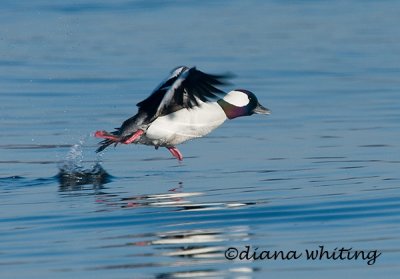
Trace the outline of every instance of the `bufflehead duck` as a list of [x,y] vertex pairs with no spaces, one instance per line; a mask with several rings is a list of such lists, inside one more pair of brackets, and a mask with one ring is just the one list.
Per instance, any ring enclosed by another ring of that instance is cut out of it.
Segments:
[[[254,94],[248,90],[238,89],[231,91],[222,98],[218,99],[224,92],[216,87],[216,85],[224,85],[228,75],[215,75],[207,74],[198,70],[194,67],[190,68],[183,66],[172,71],[170,76],[156,88],[150,96],[137,104],[138,108],[138,113],[122,123],[121,127],[110,133],[103,131],[96,131],[95,137],[104,139],[96,152],[100,152],[112,144],[138,144],[151,145],[157,147],[166,147],[174,157],[180,161],[184,159],[181,153],[175,146],[191,139],[202,137],[208,134],[228,119],[255,114],[270,114],[269,110],[261,105]],[[219,99],[214,102],[210,100]]]

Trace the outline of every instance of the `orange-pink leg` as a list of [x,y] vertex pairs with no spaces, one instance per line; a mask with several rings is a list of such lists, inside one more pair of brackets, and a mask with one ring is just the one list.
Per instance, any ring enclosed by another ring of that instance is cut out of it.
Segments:
[[132,136],[123,142],[125,144],[129,144],[133,142],[141,136],[144,132],[143,130],[137,130]]
[[115,142],[120,142],[125,144],[129,144],[133,142],[141,136],[144,132],[143,130],[137,130],[135,133],[126,140],[121,142],[121,141],[120,137],[117,136],[109,133],[105,131],[96,131],[94,136],[98,138],[108,139]]
[[119,137],[116,136],[109,133],[105,131],[96,131],[94,136],[98,138],[108,139],[113,141],[117,142],[119,141]]
[[183,156],[179,150],[175,147],[167,147],[167,148],[175,158],[176,158],[180,161],[184,160],[183,159]]

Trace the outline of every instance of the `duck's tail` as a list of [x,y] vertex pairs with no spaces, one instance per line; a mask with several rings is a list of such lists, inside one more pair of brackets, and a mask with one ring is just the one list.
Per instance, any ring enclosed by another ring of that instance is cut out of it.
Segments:
[[114,143],[115,145],[115,146],[119,143],[109,139],[107,139],[102,141],[98,144],[101,145],[96,149],[96,153],[98,153],[102,151],[108,147],[110,145]]

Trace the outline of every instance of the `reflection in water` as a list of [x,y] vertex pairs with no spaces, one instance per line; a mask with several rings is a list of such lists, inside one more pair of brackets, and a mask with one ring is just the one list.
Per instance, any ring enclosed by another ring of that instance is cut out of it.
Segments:
[[[173,267],[172,272],[162,272],[157,274],[155,278],[195,278],[193,277],[220,278],[228,274],[243,275],[248,275],[257,270],[253,268],[239,265],[233,265],[225,266],[227,262],[224,256],[227,243],[246,241],[250,238],[250,230],[249,226],[244,225],[242,226],[234,226],[223,228],[216,228],[192,230],[182,230],[168,231],[143,235],[137,234],[101,239],[105,242],[123,240],[123,244],[97,247],[99,249],[112,249],[124,247],[133,251],[128,257],[133,259],[123,265],[117,264],[97,267],[96,269],[134,269],[142,267]],[[152,262],[137,262],[139,255],[148,259]],[[152,251],[148,254],[141,251],[147,247]],[[147,241],[136,240],[144,237],[152,239]],[[202,268],[202,266],[212,265],[214,268]],[[158,261],[153,261],[155,257]]]
[[[191,201],[187,198],[201,196],[205,193],[199,192],[173,192],[171,193],[152,194],[146,195],[141,195],[124,198],[121,199],[121,207],[125,208],[146,207],[172,207],[176,209],[176,211],[188,211],[217,210],[228,208],[241,207],[255,204],[252,202],[202,202],[197,202]],[[178,189],[181,189],[179,190],[183,191],[183,187]]]
[[[125,261],[113,264],[104,264],[86,270],[107,270],[153,268],[169,268],[154,274],[155,278],[219,278],[234,274],[246,278],[258,269],[251,267],[236,265],[232,266],[224,257],[224,252],[231,243],[247,241],[250,239],[250,228],[246,225],[239,225],[221,228],[212,228],[165,230],[171,226],[175,226],[179,221],[174,221],[157,230],[147,233],[139,233],[119,235],[100,239],[101,245],[93,248],[102,250],[106,255],[108,250],[114,251],[123,248]],[[254,203],[222,202],[196,202],[195,199],[203,196],[204,192],[184,192],[185,188],[183,182],[179,182],[176,186],[163,193],[122,197],[118,195],[95,191],[96,202],[112,210],[124,208],[129,210],[133,210],[131,215],[135,217],[135,211],[144,208],[172,208],[173,212],[206,211],[218,210],[245,206]],[[60,191],[77,191],[88,190],[79,186],[86,184],[92,184],[99,187],[111,177],[101,166],[97,165],[93,170],[74,171],[73,173],[66,172],[61,169],[58,176],[60,183]],[[154,214],[165,215],[162,211]]]
[[[103,254],[114,253],[123,247],[124,261],[117,263],[110,263],[88,268],[85,270],[110,270],[154,268],[162,268],[151,278],[218,278],[234,275],[243,278],[249,278],[258,269],[240,264],[231,265],[224,257],[224,252],[231,243],[247,241],[250,239],[250,227],[246,225],[241,225],[219,228],[165,230],[175,223],[170,223],[148,233],[137,233],[112,236],[99,239],[101,245],[93,248],[102,250]],[[184,192],[183,182],[179,182],[176,186],[163,193],[123,197],[119,195],[95,192],[96,202],[105,206],[109,209],[116,209],[121,208],[133,210],[131,215],[136,216],[134,211],[143,208],[173,208],[176,213],[180,211],[194,211],[217,210],[238,207],[247,205],[246,203],[228,202],[208,203],[196,202],[192,200],[205,194],[201,192]],[[88,190],[79,186],[85,183],[101,186],[103,179],[107,180],[110,176],[99,164],[96,170],[84,170],[80,172],[64,173],[60,170],[59,178],[61,191],[77,191]],[[156,214],[164,215],[163,211]],[[77,177],[83,177],[82,181]],[[93,182],[96,178],[98,183]]]
[[157,275],[156,278],[195,278],[233,278],[248,279],[253,278],[251,274],[258,270],[250,267],[242,267],[238,268],[230,268],[224,271],[215,269],[191,270],[183,272],[162,273]]

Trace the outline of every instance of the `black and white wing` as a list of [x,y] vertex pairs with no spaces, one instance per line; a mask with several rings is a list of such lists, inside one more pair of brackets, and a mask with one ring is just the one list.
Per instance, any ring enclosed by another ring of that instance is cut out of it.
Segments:
[[199,101],[206,102],[216,98],[222,94],[224,94],[224,92],[215,86],[227,84],[226,80],[233,76],[228,74],[224,75],[213,75],[202,72],[198,70],[194,67],[190,68],[184,66],[176,68],[166,80],[157,87],[149,97],[137,104],[139,111],[143,111],[152,116],[152,119],[165,115],[183,108],[192,108],[199,105]]

